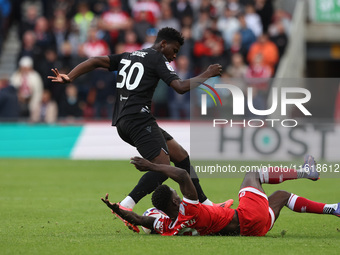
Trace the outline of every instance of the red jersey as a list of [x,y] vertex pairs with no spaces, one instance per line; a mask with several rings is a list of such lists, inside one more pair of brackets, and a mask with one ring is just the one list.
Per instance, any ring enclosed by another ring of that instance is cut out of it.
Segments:
[[154,221],[154,229],[157,233],[168,236],[173,235],[208,235],[213,234],[218,232],[228,225],[234,216],[235,211],[234,209],[219,207],[221,206],[209,206],[201,204],[198,200],[192,201],[184,197],[180,205],[179,213],[177,218],[173,223],[170,218],[166,217],[159,218]]

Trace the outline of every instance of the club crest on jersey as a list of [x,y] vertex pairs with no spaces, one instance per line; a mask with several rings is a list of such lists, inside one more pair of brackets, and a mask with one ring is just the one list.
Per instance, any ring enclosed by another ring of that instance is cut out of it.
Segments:
[[179,212],[183,215],[185,215],[185,210],[183,204],[181,203],[179,208]]
[[169,70],[173,72],[174,70],[174,69],[170,64],[169,62],[165,62],[166,65]]

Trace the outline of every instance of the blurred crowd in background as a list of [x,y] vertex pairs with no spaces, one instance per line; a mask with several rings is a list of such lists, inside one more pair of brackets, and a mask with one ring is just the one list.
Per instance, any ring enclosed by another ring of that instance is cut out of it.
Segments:
[[[115,75],[105,70],[96,70],[80,77],[70,84],[52,84],[46,77],[52,75],[51,68],[57,68],[62,73],[68,73],[74,66],[90,57],[134,51],[152,46],[159,29],[172,26],[183,34],[185,41],[173,65],[181,79],[189,78],[198,74],[211,64],[220,63],[224,69],[223,76],[248,81],[254,78],[268,79],[274,76],[278,64],[287,44],[290,27],[291,16],[283,10],[274,8],[274,1],[270,0],[105,0],[42,0],[38,1],[10,0],[0,0],[0,23],[1,29],[0,50],[12,25],[17,25],[21,48],[17,56],[17,71],[0,79],[0,118],[15,119],[27,118],[31,121],[52,123],[59,120],[88,119],[110,119],[114,102]],[[189,118],[190,110],[190,94],[179,95],[161,81],[154,95],[152,111],[157,117],[180,120]],[[255,109],[266,109],[266,97],[268,93],[268,83],[263,82],[257,85],[254,101]]]

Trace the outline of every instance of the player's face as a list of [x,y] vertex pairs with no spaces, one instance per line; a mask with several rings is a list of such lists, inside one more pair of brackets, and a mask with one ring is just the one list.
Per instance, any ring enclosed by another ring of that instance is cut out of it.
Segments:
[[181,46],[180,45],[177,41],[173,41],[175,42],[169,42],[171,43],[166,42],[163,44],[162,45],[161,51],[165,57],[166,57],[169,62],[173,61],[176,57],[179,50]]
[[172,199],[173,203],[177,205],[178,207],[181,202],[181,199],[177,193],[174,189],[170,188],[172,192]]

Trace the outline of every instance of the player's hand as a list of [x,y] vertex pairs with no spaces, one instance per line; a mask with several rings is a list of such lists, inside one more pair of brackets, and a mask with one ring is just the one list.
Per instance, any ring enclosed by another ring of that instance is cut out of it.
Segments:
[[68,75],[64,74],[60,74],[57,68],[53,69],[50,70],[54,73],[55,76],[48,76],[47,78],[51,80],[52,82],[61,83],[70,83],[71,81],[71,80]]
[[223,70],[221,65],[219,64],[214,64],[210,65],[207,69],[207,70],[211,75],[209,76],[213,77],[216,76],[221,76]]
[[119,209],[119,205],[116,203],[111,203],[108,199],[109,194],[107,193],[105,197],[105,199],[101,198],[102,201],[111,209],[115,212],[117,212]]
[[135,165],[136,168],[140,171],[146,171],[150,170],[150,166],[151,162],[143,158],[139,157],[132,157],[130,163]]

